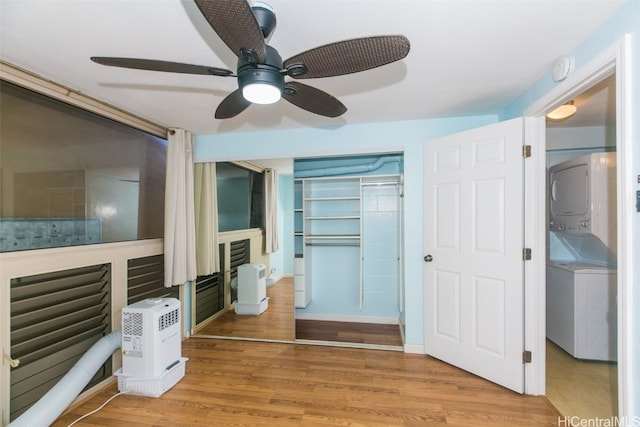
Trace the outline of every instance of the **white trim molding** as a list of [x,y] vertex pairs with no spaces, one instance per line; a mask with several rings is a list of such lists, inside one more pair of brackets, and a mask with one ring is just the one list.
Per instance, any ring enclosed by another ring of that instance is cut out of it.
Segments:
[[404,347],[404,351],[405,353],[416,354],[426,354],[425,350],[424,345],[418,344],[405,344]]

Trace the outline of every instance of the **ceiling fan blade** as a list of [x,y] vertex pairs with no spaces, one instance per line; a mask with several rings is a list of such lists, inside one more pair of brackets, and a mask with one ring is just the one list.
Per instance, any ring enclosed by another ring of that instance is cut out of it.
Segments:
[[283,98],[295,105],[310,112],[328,117],[337,117],[345,113],[347,109],[340,101],[331,95],[325,92],[310,86],[297,82],[287,82],[283,91]]
[[236,56],[244,59],[264,63],[266,57],[264,40],[263,35],[250,6],[246,0],[195,0],[196,4],[205,18],[214,30]]
[[241,89],[237,89],[227,96],[219,105],[216,110],[215,114],[215,118],[220,119],[225,119],[234,117],[242,112],[251,105],[251,102],[246,100],[243,96]]
[[333,43],[315,48],[296,55],[284,61],[284,68],[303,63],[307,69],[306,73],[299,74],[295,73],[290,76],[300,79],[328,77],[354,73],[374,68],[400,60],[408,54],[410,47],[410,42],[405,36],[399,35],[392,36],[376,36],[354,39]]
[[223,76],[235,76],[231,70],[213,67],[180,63],[158,60],[130,58],[108,57],[90,57],[92,61],[102,65],[135,69],[166,72],[192,74]]

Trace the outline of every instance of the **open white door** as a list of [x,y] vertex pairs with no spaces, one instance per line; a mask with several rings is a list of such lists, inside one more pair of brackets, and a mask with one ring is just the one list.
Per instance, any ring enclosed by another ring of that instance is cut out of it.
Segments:
[[515,119],[426,142],[424,152],[424,225],[425,350],[430,355],[520,393],[524,392],[523,343],[523,289],[523,119]]

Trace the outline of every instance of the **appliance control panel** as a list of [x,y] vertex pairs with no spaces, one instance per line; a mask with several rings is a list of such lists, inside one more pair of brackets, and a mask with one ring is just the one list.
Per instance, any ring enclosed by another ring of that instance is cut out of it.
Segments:
[[580,233],[591,232],[591,224],[590,217],[584,217],[580,218],[570,218],[563,220],[550,221],[549,226],[550,231],[569,232],[576,232]]

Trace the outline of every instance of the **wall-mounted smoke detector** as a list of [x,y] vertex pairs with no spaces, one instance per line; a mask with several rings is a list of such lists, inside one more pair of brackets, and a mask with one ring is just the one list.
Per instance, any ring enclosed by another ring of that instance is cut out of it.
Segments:
[[555,63],[553,69],[553,78],[555,82],[563,81],[567,76],[573,72],[575,65],[575,58],[572,56],[565,56],[558,58]]

